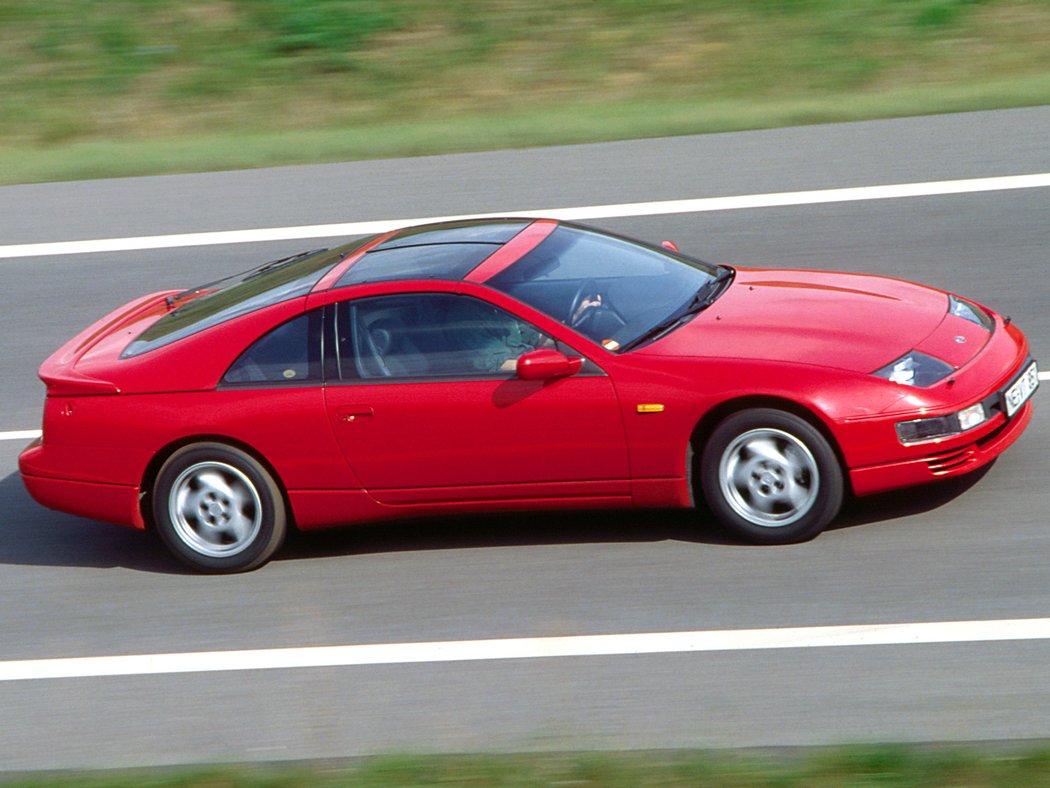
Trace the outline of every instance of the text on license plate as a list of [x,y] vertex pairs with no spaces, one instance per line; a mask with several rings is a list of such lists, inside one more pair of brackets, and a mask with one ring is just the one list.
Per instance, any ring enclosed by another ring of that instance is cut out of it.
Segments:
[[1031,396],[1038,386],[1038,374],[1037,365],[1034,361],[1022,374],[1004,393],[1005,412],[1008,418],[1012,416]]

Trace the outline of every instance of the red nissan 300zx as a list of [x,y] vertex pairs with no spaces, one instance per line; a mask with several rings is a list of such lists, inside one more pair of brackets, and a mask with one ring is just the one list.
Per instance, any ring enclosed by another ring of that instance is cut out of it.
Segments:
[[655,247],[585,227],[548,220],[503,219],[425,225],[275,261],[239,275],[186,290],[155,293],[130,303],[84,331],[52,355],[39,370],[47,388],[43,433],[19,458],[24,483],[37,502],[82,516],[156,530],[177,556],[200,571],[221,572],[249,570],[269,560],[288,531],[447,512],[619,507],[693,507],[701,498],[719,521],[746,541],[780,544],[813,538],[835,518],[845,494],[860,496],[968,473],[991,461],[1016,440],[1029,421],[1038,372],[1019,328],[974,302],[924,286],[859,274],[736,268],[707,264],[679,253],[670,242]]

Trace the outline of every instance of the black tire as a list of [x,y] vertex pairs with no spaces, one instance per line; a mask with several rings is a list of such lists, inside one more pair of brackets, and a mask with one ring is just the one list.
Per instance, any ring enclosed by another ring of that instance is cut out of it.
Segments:
[[838,514],[844,495],[843,471],[826,438],[809,422],[791,413],[770,408],[756,408],[733,413],[717,425],[703,448],[700,476],[702,490],[709,509],[722,524],[734,534],[748,541],[763,544],[784,544],[808,540],[820,533]]
[[257,460],[239,449],[221,443],[198,443],[179,449],[161,467],[152,493],[152,510],[158,534],[175,556],[196,570],[208,573],[228,573],[248,571],[266,563],[283,543],[287,530],[287,517],[283,498],[274,478]]

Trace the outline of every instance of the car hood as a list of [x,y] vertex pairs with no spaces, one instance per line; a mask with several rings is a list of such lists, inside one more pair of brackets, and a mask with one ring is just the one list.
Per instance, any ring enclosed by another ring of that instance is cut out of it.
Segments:
[[947,293],[933,288],[878,276],[829,272],[738,268],[734,282],[712,306],[678,329],[642,350],[647,355],[764,359],[798,362],[864,373],[875,371],[914,348],[959,367],[971,359],[990,338],[986,329],[949,314]]

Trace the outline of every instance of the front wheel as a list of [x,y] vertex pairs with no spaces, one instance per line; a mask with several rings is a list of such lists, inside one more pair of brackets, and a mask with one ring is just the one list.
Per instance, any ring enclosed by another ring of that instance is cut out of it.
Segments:
[[703,450],[700,474],[702,487],[707,504],[718,520],[732,532],[749,541],[767,544],[782,544],[808,540],[819,534],[836,516],[842,504],[844,486],[842,470],[829,443],[814,426],[794,414],[773,409],[757,408],[738,412],[727,417],[713,431]]
[[282,544],[287,530],[287,520],[283,498],[273,477],[259,462],[245,452],[225,444],[201,443],[181,448],[165,462],[158,475],[152,497],[153,514],[159,535],[170,550],[181,560],[197,570],[210,573],[225,573],[251,570],[267,562]]

